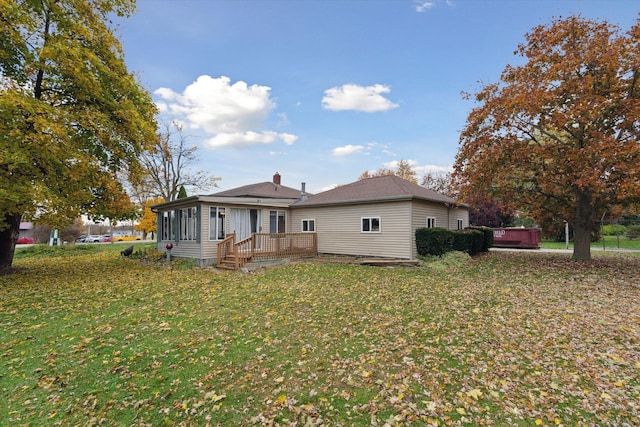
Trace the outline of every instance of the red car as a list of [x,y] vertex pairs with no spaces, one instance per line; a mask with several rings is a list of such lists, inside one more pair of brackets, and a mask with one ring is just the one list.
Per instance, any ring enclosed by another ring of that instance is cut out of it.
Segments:
[[19,244],[34,244],[36,243],[36,239],[35,238],[27,237],[21,237],[19,238],[18,238],[16,243]]

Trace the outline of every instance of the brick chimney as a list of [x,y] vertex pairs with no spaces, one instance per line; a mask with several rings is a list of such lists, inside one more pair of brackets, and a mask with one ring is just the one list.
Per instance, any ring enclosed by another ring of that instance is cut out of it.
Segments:
[[281,185],[281,176],[277,171],[273,176],[273,183],[277,185]]

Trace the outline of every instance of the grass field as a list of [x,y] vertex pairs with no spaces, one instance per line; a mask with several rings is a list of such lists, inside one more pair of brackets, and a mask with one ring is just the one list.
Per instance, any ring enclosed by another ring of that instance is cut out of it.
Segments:
[[[602,235],[599,240],[591,244],[592,249],[597,250],[613,250],[617,249],[638,250],[640,251],[640,238],[636,239],[629,239],[623,236],[604,236],[604,241]],[[564,242],[543,241],[542,246],[543,248],[552,249],[565,249],[566,245]],[[573,242],[569,242],[569,248],[573,250]]]
[[121,258],[114,244],[94,248],[41,253],[20,253],[14,263],[16,271],[0,278],[0,425],[194,425],[328,425],[332,426],[403,425],[588,425],[640,425],[640,256],[599,253],[591,263],[573,263],[567,254],[494,252],[473,258],[454,253],[416,268],[381,268],[317,262],[296,263],[249,274],[203,269],[174,268]]

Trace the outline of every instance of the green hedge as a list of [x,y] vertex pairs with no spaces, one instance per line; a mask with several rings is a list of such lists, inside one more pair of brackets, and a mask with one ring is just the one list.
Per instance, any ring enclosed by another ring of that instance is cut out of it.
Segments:
[[462,252],[466,252],[472,255],[483,251],[484,239],[484,232],[477,230],[472,230],[468,229],[466,230],[461,230],[451,233],[454,237],[453,250]]
[[453,250],[453,242],[454,238],[452,233],[448,230],[441,228],[421,228],[416,230],[415,234],[416,238],[416,244],[418,255],[427,256],[431,255],[436,256],[441,256],[445,253],[449,252]]
[[471,229],[452,231],[441,228],[423,228],[417,229],[415,234],[417,251],[420,256],[441,256],[447,252],[456,251],[465,252],[472,255],[481,252],[486,252],[493,244],[493,229],[486,227],[478,227]]
[[473,226],[468,228],[472,230],[477,230],[482,231],[484,236],[483,240],[482,249],[478,252],[488,252],[489,248],[493,247],[494,239],[494,231],[491,227],[477,226]]
[[640,237],[640,225],[630,225],[632,226],[628,226],[626,230],[626,234],[627,238],[631,239],[635,239],[639,237]]

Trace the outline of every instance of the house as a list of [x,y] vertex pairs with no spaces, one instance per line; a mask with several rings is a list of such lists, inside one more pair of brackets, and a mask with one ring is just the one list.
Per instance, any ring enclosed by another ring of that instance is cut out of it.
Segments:
[[425,227],[438,227],[452,229],[461,229],[469,226],[467,206],[459,204],[453,199],[392,175],[365,179],[314,195],[306,194],[304,182],[299,189],[282,186],[280,174],[276,173],[272,181],[243,186],[209,195],[195,196],[158,204],[153,207],[158,216],[158,250],[164,251],[170,242],[172,256],[194,258],[200,266],[221,264],[233,256],[236,267],[245,261],[260,254],[274,256],[294,256],[298,254],[324,254],[411,259],[416,258],[415,229]]

